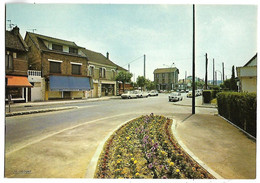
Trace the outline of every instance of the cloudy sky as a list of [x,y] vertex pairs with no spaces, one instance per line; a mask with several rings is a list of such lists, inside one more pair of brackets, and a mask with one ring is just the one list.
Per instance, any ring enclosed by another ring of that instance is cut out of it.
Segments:
[[[18,26],[23,37],[25,36],[26,30],[32,32],[32,29],[36,29],[36,33],[67,40],[73,41],[78,45],[103,54],[110,53],[110,59],[117,64],[127,69],[130,62],[130,70],[134,75],[134,80],[139,75],[143,75],[143,55],[146,54],[146,76],[153,81],[153,69],[174,66],[178,68],[180,72],[179,78],[184,79],[186,70],[188,76],[192,74],[192,5],[160,4],[153,5],[149,4],[122,4],[35,4],[6,4],[6,20],[11,20],[11,23]],[[212,60],[215,59],[215,68],[220,71],[218,75],[222,72],[222,61],[225,65],[225,74],[230,78],[232,65],[238,66],[242,66],[257,53],[257,5],[200,5],[196,4],[196,75],[201,78],[205,78],[205,53],[208,53],[209,63],[208,69],[209,73],[208,79],[212,79]],[[8,29],[8,21],[6,21],[6,28]]]

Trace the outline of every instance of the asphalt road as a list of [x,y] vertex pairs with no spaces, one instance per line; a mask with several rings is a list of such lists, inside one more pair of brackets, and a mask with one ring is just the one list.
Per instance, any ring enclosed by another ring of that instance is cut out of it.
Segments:
[[[142,115],[152,113],[162,115],[173,118],[177,120],[184,120],[191,112],[191,107],[173,105],[173,103],[168,101],[168,94],[160,94],[159,96],[139,99],[117,99],[84,103],[79,103],[50,106],[50,108],[56,107],[77,106],[77,108],[69,110],[10,117],[6,118],[5,153],[5,177],[55,177],[59,178],[64,177],[74,178],[79,177],[84,177],[87,168],[90,160],[99,144],[110,132],[115,130],[124,122]],[[196,113],[203,114],[215,113],[218,111],[213,108],[196,108]],[[184,100],[178,103],[191,104],[191,99],[184,97]],[[196,97],[196,103],[201,104],[201,97]],[[26,110],[32,109],[33,107],[22,108]],[[46,106],[41,107],[46,109]]]

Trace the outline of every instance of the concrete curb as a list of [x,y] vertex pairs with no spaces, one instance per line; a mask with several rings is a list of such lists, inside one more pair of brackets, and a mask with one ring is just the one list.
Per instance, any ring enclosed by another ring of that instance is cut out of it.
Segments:
[[202,161],[190,151],[187,147],[181,140],[178,136],[176,131],[177,125],[176,120],[172,119],[173,121],[172,128],[171,126],[172,132],[178,143],[185,151],[190,156],[201,166],[205,169],[212,175],[217,179],[225,179],[222,177],[209,167]]
[[5,116],[8,117],[22,115],[33,114],[40,113],[51,112],[65,110],[74,109],[79,107],[73,106],[71,107],[62,107],[56,108],[40,109],[36,110],[24,111],[14,112],[8,113],[7,112]]
[[129,120],[124,122],[116,127],[114,131],[110,132],[103,140],[103,141],[99,143],[99,145],[96,150],[96,151],[91,160],[87,168],[86,175],[85,173],[85,178],[90,178],[90,179],[92,178],[93,180],[95,172],[97,167],[97,165],[99,158],[100,155],[106,142],[112,134],[116,131],[122,126],[127,123],[135,119],[137,119],[135,118],[137,117],[133,118]]
[[[195,105],[195,107],[206,108],[217,108],[217,106],[213,106],[199,105]],[[174,104],[172,105],[183,106],[192,107],[192,105],[186,104]]]
[[[80,103],[93,102],[100,101],[104,101],[112,99],[118,99],[122,97],[117,96],[115,97],[108,97],[94,98],[78,100],[72,100],[60,101],[38,102],[21,103],[11,104],[11,107],[20,107],[31,106],[29,107],[34,106],[39,106],[54,105],[65,104]],[[5,107],[8,107],[8,105],[5,105]]]

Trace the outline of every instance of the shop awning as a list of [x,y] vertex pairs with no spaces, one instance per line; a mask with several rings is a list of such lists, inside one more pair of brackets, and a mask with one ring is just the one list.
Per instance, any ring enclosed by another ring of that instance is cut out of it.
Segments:
[[49,77],[50,85],[50,90],[53,91],[86,91],[91,89],[90,81],[88,77],[83,77],[65,76],[51,76]]
[[6,76],[7,82],[7,87],[32,87],[32,86],[29,82],[27,77],[25,76],[7,76],[9,75]]

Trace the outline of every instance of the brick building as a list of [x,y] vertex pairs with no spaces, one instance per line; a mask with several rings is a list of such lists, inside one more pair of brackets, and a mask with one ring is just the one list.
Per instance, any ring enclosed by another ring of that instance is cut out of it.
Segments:
[[171,68],[159,68],[154,70],[154,80],[156,84],[157,90],[168,90],[168,91],[176,89],[178,86],[178,79],[179,69],[178,69],[175,67]]
[[10,94],[12,98],[12,101],[17,102],[27,102],[29,99],[28,89],[32,87],[32,86],[29,82],[27,76],[28,65],[28,61],[27,57],[28,47],[27,45],[22,38],[19,32],[19,28],[16,26],[10,31],[6,31],[5,34],[5,62],[6,80],[6,84],[5,97],[7,101]]
[[[87,58],[85,54],[81,51],[82,47],[77,46],[74,42],[63,40],[34,33],[26,32],[25,41],[29,48],[28,54],[29,72],[28,70],[30,81],[35,86],[34,89],[36,91],[32,91],[32,97],[35,100],[65,99],[85,98],[86,94],[86,91],[90,90],[92,86],[91,78],[87,74]],[[41,91],[39,96],[35,98],[34,94],[39,93]]]
[[90,91],[88,97],[93,97],[110,96],[117,95],[118,91],[118,83],[115,79],[118,72],[122,71],[126,71],[127,70],[119,66],[112,62],[109,58],[109,53],[107,53],[106,57],[100,53],[96,52],[86,49],[82,49],[82,52],[86,55],[88,62],[88,75],[93,78],[93,90]]

